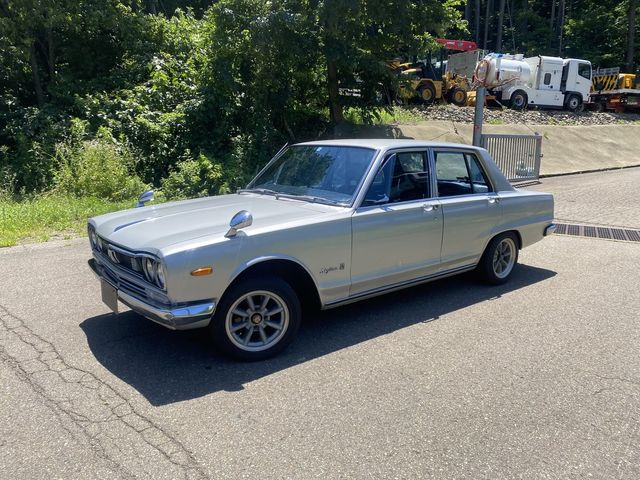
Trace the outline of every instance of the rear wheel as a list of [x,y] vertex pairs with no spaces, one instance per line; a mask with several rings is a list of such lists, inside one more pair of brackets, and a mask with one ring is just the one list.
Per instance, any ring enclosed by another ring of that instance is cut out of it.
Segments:
[[247,280],[231,287],[218,306],[209,327],[212,340],[219,349],[231,356],[241,360],[253,361],[265,359],[277,354],[292,342],[299,328],[301,320],[301,309],[300,302],[293,288],[285,281],[277,277],[263,277]]
[[484,281],[490,284],[497,285],[505,283],[511,275],[518,259],[518,241],[516,236],[511,231],[497,236],[491,240],[484,253],[479,263],[477,268]]
[[528,103],[528,98],[525,92],[521,90],[518,90],[513,93],[511,97],[510,104],[511,108],[515,110],[524,110]]

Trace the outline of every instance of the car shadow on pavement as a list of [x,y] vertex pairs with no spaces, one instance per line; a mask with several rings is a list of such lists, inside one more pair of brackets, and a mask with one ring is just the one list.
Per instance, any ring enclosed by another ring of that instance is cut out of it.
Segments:
[[336,309],[312,313],[306,317],[297,339],[287,350],[275,358],[256,363],[241,363],[222,357],[212,350],[206,329],[179,332],[168,330],[129,311],[118,315],[106,314],[87,319],[80,324],[87,337],[89,347],[97,359],[105,368],[138,391],[153,405],[158,406],[196,398],[219,391],[235,391],[243,389],[243,384],[325,355],[416,324],[437,320],[444,315],[478,303],[498,298],[506,293],[517,290],[553,277],[556,272],[521,264],[506,285],[492,287],[480,284],[471,273],[407,289]]

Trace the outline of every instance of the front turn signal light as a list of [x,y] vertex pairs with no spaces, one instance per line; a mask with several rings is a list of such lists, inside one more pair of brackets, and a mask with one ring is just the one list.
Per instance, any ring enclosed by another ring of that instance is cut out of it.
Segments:
[[208,275],[213,273],[213,268],[211,267],[202,267],[191,271],[190,275],[195,276],[203,276]]

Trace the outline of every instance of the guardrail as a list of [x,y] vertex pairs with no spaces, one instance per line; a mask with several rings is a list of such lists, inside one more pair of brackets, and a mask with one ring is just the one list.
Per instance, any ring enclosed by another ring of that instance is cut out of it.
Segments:
[[481,146],[488,150],[495,162],[511,183],[525,182],[539,179],[541,158],[542,136],[538,134],[532,135],[498,134],[481,134]]

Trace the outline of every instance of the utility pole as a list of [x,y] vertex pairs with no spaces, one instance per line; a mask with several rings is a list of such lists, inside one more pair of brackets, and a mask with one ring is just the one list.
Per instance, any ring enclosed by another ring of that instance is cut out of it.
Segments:
[[497,34],[495,52],[502,52],[503,46],[502,48],[503,32],[504,15],[505,7],[505,0],[500,0],[499,6],[498,23],[498,30]]
[[484,28],[484,32],[483,49],[488,51],[488,42],[489,28],[491,21],[491,15],[493,7],[493,0],[487,0],[486,5],[485,21]]
[[473,136],[472,145],[475,146],[481,146],[481,141],[483,118],[483,111],[484,107],[485,99],[486,88],[483,86],[479,86],[476,91],[476,100],[474,114]]

